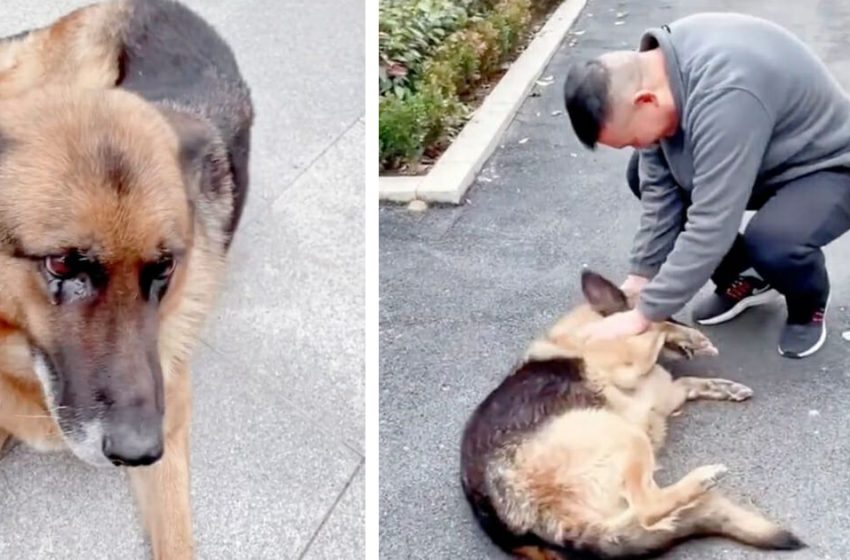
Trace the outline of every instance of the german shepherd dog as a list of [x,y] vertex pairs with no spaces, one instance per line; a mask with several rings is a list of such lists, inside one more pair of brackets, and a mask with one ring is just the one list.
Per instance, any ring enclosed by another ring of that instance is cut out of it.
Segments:
[[658,362],[660,354],[682,357],[718,354],[711,342],[699,331],[671,321],[655,325],[642,335],[610,341],[585,342],[576,332],[583,326],[633,306],[634,301],[601,275],[586,271],[582,274],[582,288],[586,301],[558,320],[545,334],[531,344],[521,364],[477,407],[465,426],[461,449],[462,488],[479,524],[496,545],[508,554],[531,560],[656,557],[687,538],[720,534],[763,549],[797,549],[805,546],[796,536],[762,516],[725,498],[714,488],[727,469],[722,465],[702,465],[667,487],[659,487],[654,479],[655,455],[665,441],[667,418],[679,412],[687,401],[697,399],[743,401],[753,394],[749,388],[729,380],[692,377],[673,378]]
[[248,185],[248,161],[253,113],[251,98],[229,47],[209,25],[184,6],[168,0],[121,0],[91,5],[70,13],[50,25],[0,40],[0,443],[19,441],[40,451],[67,449],[90,465],[126,467],[155,559],[182,560],[194,557],[190,495],[189,450],[190,416],[190,358],[225,271],[227,252],[240,220]]

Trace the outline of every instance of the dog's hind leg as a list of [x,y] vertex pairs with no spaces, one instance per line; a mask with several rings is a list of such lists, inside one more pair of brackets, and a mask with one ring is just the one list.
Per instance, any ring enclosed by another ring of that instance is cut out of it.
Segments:
[[131,483],[152,546],[154,560],[192,560],[194,553],[190,496],[189,452],[190,407],[190,380],[188,370],[180,369],[166,388],[165,447],[162,458],[152,466],[128,468]]
[[643,527],[649,529],[661,523],[665,526],[658,529],[667,529],[666,525],[675,522],[674,518],[678,511],[692,504],[715,486],[720,477],[727,471],[724,465],[707,465],[696,468],[675,483],[663,488],[659,487],[654,479],[655,461],[653,448],[648,437],[633,437],[633,450],[623,473],[625,497],[633,509],[637,519]]
[[705,494],[697,503],[695,507],[683,512],[675,530],[675,539],[692,536],[724,536],[755,547],[770,550],[795,550],[807,547],[805,543],[788,530],[781,527],[756,510],[742,506],[728,499],[715,490]]
[[664,529],[644,528],[637,533],[633,532],[612,551],[619,557],[625,554],[654,558],[676,544],[691,538],[713,536],[730,538],[744,544],[766,550],[795,550],[806,548],[807,545],[791,532],[774,523],[757,511],[741,506],[724,497],[713,489],[706,493],[693,503],[691,507],[681,509]]
[[707,400],[718,400],[741,401],[749,399],[753,393],[752,389],[742,384],[729,380],[718,378],[681,377],[675,380],[674,384],[682,387],[686,391],[687,399],[692,400],[702,399]]

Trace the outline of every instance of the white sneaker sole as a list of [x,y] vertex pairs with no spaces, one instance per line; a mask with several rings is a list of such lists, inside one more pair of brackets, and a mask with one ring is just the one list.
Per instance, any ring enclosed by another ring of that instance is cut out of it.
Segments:
[[787,353],[782,351],[781,346],[778,350],[780,354],[784,357],[795,358],[804,358],[813,354],[819,350],[823,345],[827,337],[827,330],[824,324],[821,335],[815,345],[803,352],[798,354],[793,354]]
[[823,345],[827,337],[826,316],[828,310],[831,293],[827,300],[824,311],[824,315],[821,334],[817,342],[810,348],[798,354],[790,354],[782,351],[781,347],[778,348],[779,353],[784,357],[795,358],[803,358],[811,355],[818,351]]
[[762,293],[745,299],[740,301],[734,306],[722,314],[709,318],[695,321],[701,325],[717,325],[728,321],[736,317],[749,308],[771,302],[779,298],[780,294],[775,289],[771,289]]

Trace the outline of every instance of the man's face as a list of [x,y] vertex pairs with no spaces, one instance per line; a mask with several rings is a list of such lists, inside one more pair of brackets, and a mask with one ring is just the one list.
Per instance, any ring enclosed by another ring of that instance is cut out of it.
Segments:
[[598,142],[603,145],[618,149],[629,146],[638,149],[647,147],[656,143],[671,132],[671,118],[668,112],[661,107],[656,96],[650,92],[639,92],[635,97],[632,103],[616,111],[600,131]]

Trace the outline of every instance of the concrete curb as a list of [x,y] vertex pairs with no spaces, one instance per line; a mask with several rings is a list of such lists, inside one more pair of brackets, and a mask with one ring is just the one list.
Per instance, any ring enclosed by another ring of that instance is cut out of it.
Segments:
[[512,120],[521,105],[586,4],[586,0],[566,0],[550,17],[528,46],[481,104],[447,150],[425,176],[379,177],[379,199],[404,203],[416,199],[432,202],[459,204],[467,190],[497,145],[503,133]]

